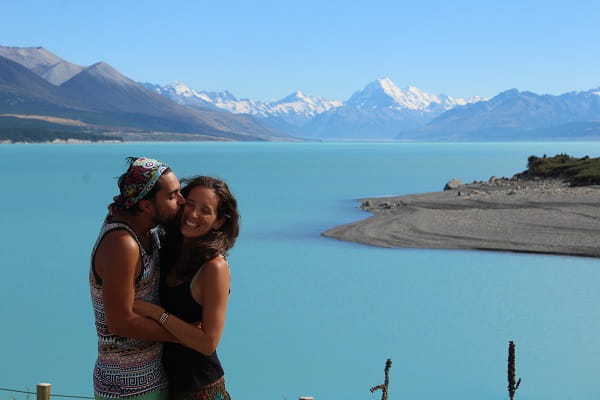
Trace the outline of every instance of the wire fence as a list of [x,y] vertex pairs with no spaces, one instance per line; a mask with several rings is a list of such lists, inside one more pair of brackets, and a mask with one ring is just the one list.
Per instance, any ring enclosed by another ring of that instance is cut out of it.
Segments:
[[[37,395],[37,392],[26,391],[0,387],[0,391],[16,393],[31,395]],[[50,397],[72,398],[79,399],[94,399],[94,397],[86,396],[69,395],[55,394],[50,394]]]

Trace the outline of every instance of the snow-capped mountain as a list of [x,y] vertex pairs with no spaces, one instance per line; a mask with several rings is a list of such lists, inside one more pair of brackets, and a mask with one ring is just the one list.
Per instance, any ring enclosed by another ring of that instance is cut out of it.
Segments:
[[310,96],[298,91],[280,100],[274,101],[257,101],[249,99],[238,99],[228,91],[218,92],[195,91],[183,82],[177,82],[164,86],[149,84],[144,84],[147,88],[164,95],[181,104],[202,109],[215,108],[238,114],[248,114],[274,127],[294,134],[311,138],[391,138],[403,130],[423,126],[446,110],[483,100],[479,97],[465,99],[423,92],[412,85],[400,90],[389,78],[383,78],[370,83],[363,89],[358,91],[346,102]]
[[436,112],[448,110],[459,105],[463,105],[483,100],[480,96],[466,99],[456,98],[442,94],[438,95],[424,92],[413,86],[409,86],[404,89],[399,88],[388,78],[381,78],[369,84],[363,89],[357,92],[346,102],[346,106],[354,108],[388,108],[392,110],[403,111],[407,110],[431,112]]
[[480,97],[464,99],[424,92],[413,86],[401,89],[388,78],[377,79],[356,92],[345,102],[306,95],[299,90],[278,101],[260,101],[237,98],[229,91],[217,92],[195,91],[181,81],[165,86],[137,83],[102,61],[87,68],[72,64],[41,47],[24,48],[0,46],[0,112],[48,117],[57,116],[79,119],[88,125],[88,129],[113,132],[130,132],[138,138],[159,136],[163,133],[185,140],[196,136],[214,140],[294,140],[298,137],[326,139],[476,140],[565,140],[576,139],[597,140],[600,136],[600,87],[580,92],[571,92],[560,95],[541,95],[515,89],[507,90],[488,100]]
[[300,91],[297,91],[278,101],[270,103],[270,114],[280,115],[289,115],[293,114],[304,115],[310,118],[334,108],[340,107],[343,103],[342,101],[334,100],[329,100],[319,97],[308,96]]
[[296,132],[300,127],[317,115],[342,105],[342,101],[330,100],[319,97],[308,96],[298,91],[280,100],[274,101],[258,101],[247,99],[239,99],[228,91],[218,92],[195,91],[183,82],[179,81],[165,86],[143,83],[146,87],[171,99],[181,104],[197,108],[216,108],[236,114],[247,114],[265,122],[274,127],[292,132]]
[[210,109],[214,110],[216,108],[210,98],[203,94],[195,91],[190,88],[183,82],[177,82],[164,86],[148,83],[142,83],[142,85],[152,91],[160,94],[180,104],[189,106],[200,109]]
[[381,78],[369,84],[363,89],[354,93],[348,101],[342,106],[320,114],[302,127],[302,134],[307,137],[327,139],[386,139],[395,138],[402,130],[420,128],[444,112],[453,108],[485,100],[480,97],[476,97],[465,99],[442,95],[438,95],[424,92],[412,86],[402,89],[398,87],[388,78]]

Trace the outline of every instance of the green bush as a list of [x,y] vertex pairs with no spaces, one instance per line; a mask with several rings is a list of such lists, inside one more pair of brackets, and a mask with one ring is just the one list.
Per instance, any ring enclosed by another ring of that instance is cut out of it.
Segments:
[[581,185],[600,184],[600,158],[591,158],[587,155],[581,158],[573,157],[563,153],[558,154],[553,157],[546,157],[540,158],[536,156],[532,155],[528,158],[528,169],[525,174],[531,178],[539,177],[540,178],[554,178],[566,180],[573,185]]

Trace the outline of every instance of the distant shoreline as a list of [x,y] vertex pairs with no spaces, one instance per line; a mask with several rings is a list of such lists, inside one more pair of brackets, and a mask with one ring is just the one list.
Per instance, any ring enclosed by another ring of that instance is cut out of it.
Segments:
[[562,180],[548,179],[524,180],[502,178],[489,183],[477,182],[460,186],[455,189],[438,192],[379,198],[363,198],[361,208],[373,214],[370,218],[326,230],[322,236],[380,247],[403,248],[461,249],[505,251],[591,257],[600,257],[600,186],[584,186],[572,187]]
[[18,141],[14,142],[10,140],[1,140],[0,145],[6,144],[10,145],[11,144],[94,144],[99,143],[97,144],[106,143],[124,143],[123,141],[117,140],[92,140],[70,139],[55,139],[51,141],[42,141],[36,142],[26,141],[22,142]]

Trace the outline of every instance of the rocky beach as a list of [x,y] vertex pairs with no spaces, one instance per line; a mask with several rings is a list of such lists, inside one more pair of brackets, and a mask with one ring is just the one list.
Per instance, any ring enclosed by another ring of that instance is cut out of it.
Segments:
[[559,179],[546,178],[522,179],[516,176],[510,179],[493,177],[486,182],[478,181],[464,185],[457,179],[448,182],[442,191],[438,192],[390,197],[359,199],[361,208],[374,215],[363,220],[334,228],[322,233],[326,237],[384,247],[490,250],[595,257],[600,257],[600,185],[570,186],[569,182]]

